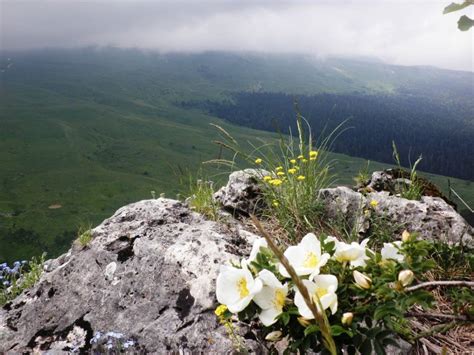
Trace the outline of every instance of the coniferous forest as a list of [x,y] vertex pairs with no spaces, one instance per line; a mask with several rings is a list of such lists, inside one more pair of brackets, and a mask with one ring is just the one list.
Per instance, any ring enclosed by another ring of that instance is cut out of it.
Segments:
[[403,165],[409,167],[421,154],[423,158],[420,167],[424,171],[471,180],[474,180],[474,145],[472,141],[473,131],[471,112],[465,104],[448,103],[432,100],[424,97],[409,95],[369,95],[356,93],[350,94],[322,94],[307,96],[298,96],[282,93],[260,93],[242,92],[234,95],[233,101],[215,102],[209,101],[191,104],[207,110],[212,114],[236,124],[243,125],[253,128],[288,133],[290,129],[296,133],[295,118],[296,111],[300,113],[312,127],[314,136],[319,137],[329,134],[340,124],[344,122],[337,138],[333,142],[333,151],[394,164],[392,141],[396,143]]

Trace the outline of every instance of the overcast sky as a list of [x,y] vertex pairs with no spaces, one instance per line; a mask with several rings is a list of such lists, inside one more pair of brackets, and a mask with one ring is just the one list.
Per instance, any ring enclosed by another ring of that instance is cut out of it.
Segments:
[[1,36],[0,49],[16,49],[50,47],[73,47],[91,45],[110,45],[122,47],[136,47],[166,51],[241,50],[272,52],[304,52],[323,57],[330,55],[359,56],[374,56],[390,63],[406,65],[432,65],[445,68],[473,71],[473,31],[461,32],[457,30],[457,20],[464,13],[472,15],[473,9],[442,16],[442,9],[453,0],[330,0],[324,1],[310,0],[171,0],[163,1],[105,0],[87,1],[65,0],[61,1],[41,0],[0,0],[0,26]]

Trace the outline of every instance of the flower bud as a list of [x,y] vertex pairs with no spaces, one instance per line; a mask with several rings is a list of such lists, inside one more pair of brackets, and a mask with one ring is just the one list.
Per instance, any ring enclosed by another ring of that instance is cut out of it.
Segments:
[[371,286],[371,282],[372,282],[371,278],[360,272],[356,270],[353,272],[353,276],[356,283],[359,287],[365,289],[369,289]]
[[347,312],[342,315],[342,317],[341,321],[343,325],[351,325],[353,318],[353,313],[351,312]]
[[402,234],[402,241],[405,243],[409,242],[411,239],[411,234],[406,230],[404,230]]
[[282,332],[280,331],[271,331],[265,338],[265,340],[275,342],[281,339],[282,335]]
[[306,319],[303,317],[298,317],[297,320],[300,324],[301,326],[306,327],[311,324],[310,323],[307,319]]
[[399,273],[398,278],[399,281],[404,287],[409,285],[413,282],[414,278],[414,273],[410,270],[403,270]]

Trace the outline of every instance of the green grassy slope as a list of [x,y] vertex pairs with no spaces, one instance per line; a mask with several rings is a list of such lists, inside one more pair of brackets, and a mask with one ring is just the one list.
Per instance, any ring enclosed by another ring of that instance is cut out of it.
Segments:
[[[186,181],[188,173],[198,170],[201,162],[218,156],[219,150],[212,142],[218,135],[209,123],[219,123],[242,142],[260,137],[272,139],[272,134],[230,125],[198,111],[179,108],[173,103],[194,100],[220,100],[233,91],[248,90],[272,90],[298,93],[321,91],[362,90],[394,90],[395,83],[371,78],[354,70],[349,81],[346,74],[330,74],[325,67],[315,68],[311,61],[286,57],[278,58],[226,55],[164,56],[112,50],[105,51],[87,50],[80,51],[38,52],[12,56],[13,65],[0,75],[0,260],[23,258],[46,251],[53,256],[67,249],[79,224],[97,224],[124,204],[150,197],[150,191],[163,192],[172,197],[181,190],[180,180]],[[351,184],[353,177],[366,162],[361,159],[336,154],[340,183]],[[470,182],[453,179],[452,184],[470,204],[474,204],[474,190]],[[435,176],[435,182],[445,186],[446,178]],[[370,168],[377,169],[387,165],[373,163]],[[209,175],[228,172],[212,170]]]

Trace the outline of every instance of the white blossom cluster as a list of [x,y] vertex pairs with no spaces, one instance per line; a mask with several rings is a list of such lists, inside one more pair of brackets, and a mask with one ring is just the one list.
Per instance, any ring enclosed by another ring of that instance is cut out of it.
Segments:
[[[222,265],[217,280],[216,291],[217,299],[221,305],[225,305],[230,312],[237,313],[243,311],[252,301],[260,308],[259,317],[264,326],[270,326],[276,322],[284,307],[288,302],[292,302],[297,308],[300,315],[306,319],[313,319],[314,316],[298,289],[290,286],[290,275],[281,263],[275,264],[276,274],[266,269],[256,273],[251,264],[257,257],[262,248],[268,248],[265,238],[260,238],[255,241],[249,258],[241,260],[240,267]],[[332,256],[323,252],[320,240],[313,234],[309,233],[303,238],[299,244],[287,248],[284,255],[299,276],[320,311],[329,309],[333,315],[337,312],[338,300],[336,292],[338,288],[338,280],[336,276],[329,274],[320,274],[320,270],[331,258],[352,268],[364,267],[373,251],[367,248],[368,238],[359,243],[355,242],[349,243],[342,242],[331,236],[325,238],[324,243],[334,242],[334,252]],[[402,263],[405,257],[399,253],[401,242],[385,243],[381,251],[382,259],[391,259]],[[354,269],[353,274],[355,284],[362,288],[370,288],[371,282],[369,277]],[[289,301],[290,292],[294,290],[294,299]]]

